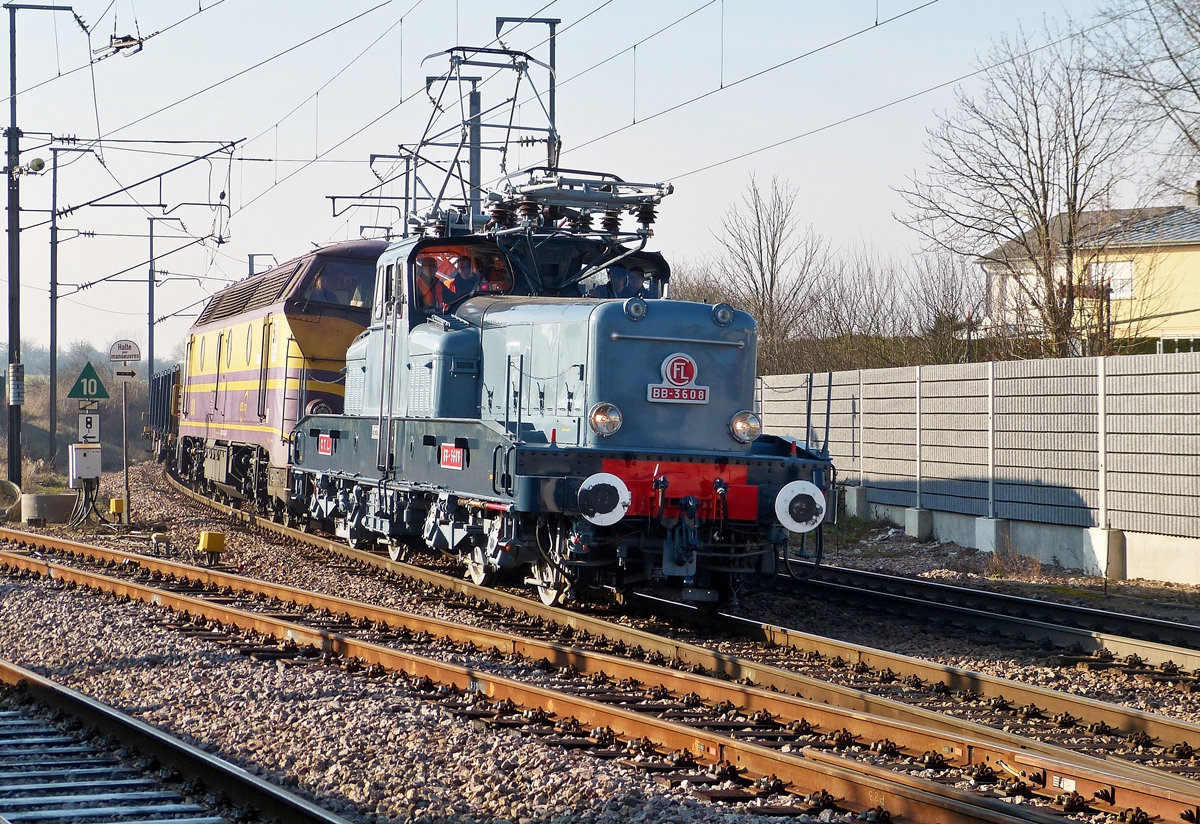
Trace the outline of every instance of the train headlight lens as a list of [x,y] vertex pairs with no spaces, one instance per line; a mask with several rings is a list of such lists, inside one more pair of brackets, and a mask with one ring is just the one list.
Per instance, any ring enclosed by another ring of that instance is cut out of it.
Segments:
[[734,310],[728,303],[718,303],[712,307],[712,316],[713,322],[719,326],[724,327],[728,326],[733,322],[734,316]]
[[622,415],[619,409],[613,404],[605,402],[594,404],[589,413],[588,418],[591,429],[597,434],[603,437],[607,437],[617,432],[622,424]]
[[625,301],[623,307],[625,313],[629,319],[636,322],[645,318],[648,313],[648,305],[641,297],[632,297]]
[[740,411],[734,415],[730,421],[729,428],[730,433],[734,439],[742,443],[751,443],[760,436],[762,429],[761,422],[758,416],[750,411]]

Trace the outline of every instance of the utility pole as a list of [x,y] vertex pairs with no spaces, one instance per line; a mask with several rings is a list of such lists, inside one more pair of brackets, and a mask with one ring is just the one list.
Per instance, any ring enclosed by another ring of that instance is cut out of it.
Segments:
[[149,225],[149,260],[148,283],[148,319],[147,360],[146,373],[148,385],[154,374],[155,357],[154,346],[154,330],[155,266],[154,243],[154,227],[155,221],[175,220],[182,224],[182,220],[177,217],[166,216],[160,217],[153,216],[148,217]]
[[51,148],[52,159],[51,182],[50,254],[49,285],[50,314],[49,327],[49,419],[49,449],[52,468],[57,468],[57,331],[58,247],[57,203],[58,152],[85,152],[92,153],[92,149],[78,148]]
[[[10,81],[10,125],[7,131],[7,161],[5,170],[8,178],[8,290],[9,294],[8,355],[10,386],[15,386],[19,375],[23,391],[23,376],[20,357],[20,171],[20,131],[17,125],[17,83],[16,12],[21,9],[74,12],[70,6],[3,4],[9,13]],[[21,406],[13,401],[24,399],[10,396],[8,411],[8,437],[7,474],[10,481],[20,486],[22,478],[21,443]]]
[[471,90],[469,94],[469,185],[470,220],[473,224],[475,216],[482,214],[481,169],[482,162],[481,129],[481,96],[477,88],[477,82],[475,78],[471,78]]

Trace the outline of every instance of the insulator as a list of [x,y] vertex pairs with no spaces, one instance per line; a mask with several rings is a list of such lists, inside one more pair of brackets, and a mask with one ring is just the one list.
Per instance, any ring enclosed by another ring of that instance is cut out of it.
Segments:
[[618,211],[607,211],[602,220],[602,226],[604,231],[610,234],[617,234],[620,230],[620,216]]
[[652,205],[646,204],[639,208],[637,214],[637,221],[644,227],[648,227],[656,221],[656,210]]
[[571,223],[572,227],[578,231],[585,232],[592,230],[593,219],[591,213],[587,211],[582,211],[572,219]]
[[519,203],[518,208],[522,217],[531,219],[537,217],[540,211],[540,207],[535,201],[529,200],[524,200]]
[[494,206],[491,211],[491,221],[494,227],[501,228],[510,228],[512,224],[512,217],[510,212],[506,209],[500,206]]

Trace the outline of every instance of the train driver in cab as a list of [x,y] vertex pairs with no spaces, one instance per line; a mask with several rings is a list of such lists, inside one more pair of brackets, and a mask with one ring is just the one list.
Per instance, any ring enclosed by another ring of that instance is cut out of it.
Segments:
[[460,255],[455,264],[453,279],[448,285],[448,290],[453,294],[451,300],[456,300],[479,290],[481,281],[480,274],[476,268],[473,259],[467,255]]
[[640,265],[635,265],[630,268],[614,267],[609,270],[609,283],[599,286],[590,296],[602,298],[627,298],[637,296],[644,296],[646,292],[646,278],[644,269]]
[[335,274],[324,271],[319,271],[316,277],[308,299],[320,302],[338,304],[345,303],[349,297],[348,292],[343,291],[344,279]]
[[423,312],[435,312],[444,310],[446,302],[446,287],[438,273],[437,260],[431,257],[421,257],[416,262],[415,285],[418,307]]

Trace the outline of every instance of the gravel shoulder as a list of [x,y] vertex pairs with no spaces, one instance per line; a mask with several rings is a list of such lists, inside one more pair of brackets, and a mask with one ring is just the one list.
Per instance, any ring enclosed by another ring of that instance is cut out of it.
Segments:
[[1142,579],[1106,582],[1103,577],[1085,575],[1082,571],[1018,556],[986,553],[948,541],[917,542],[906,536],[902,529],[884,525],[858,523],[847,527],[838,526],[836,533],[826,541],[825,561],[832,565],[893,575],[923,578],[958,586],[975,588],[1026,597],[1191,623],[1200,623],[1200,586]]

